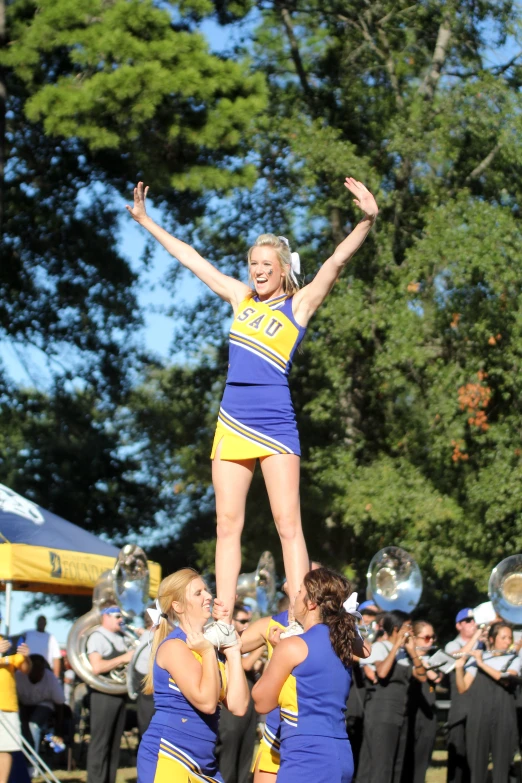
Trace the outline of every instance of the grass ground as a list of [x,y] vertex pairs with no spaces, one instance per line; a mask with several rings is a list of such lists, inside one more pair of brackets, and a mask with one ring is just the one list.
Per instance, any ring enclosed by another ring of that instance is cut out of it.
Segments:
[[[443,751],[435,751],[433,761],[433,765],[428,771],[426,779],[426,783],[445,783],[446,779],[446,753]],[[86,783],[86,773],[83,769],[69,772],[59,770],[54,772],[58,779],[64,783]],[[121,768],[118,773],[117,783],[137,783],[136,770],[135,766],[127,768]]]

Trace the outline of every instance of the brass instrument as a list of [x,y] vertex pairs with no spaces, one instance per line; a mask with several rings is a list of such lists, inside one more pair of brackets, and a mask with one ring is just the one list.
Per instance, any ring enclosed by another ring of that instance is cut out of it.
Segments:
[[367,597],[372,599],[381,610],[386,611],[399,610],[409,613],[418,605],[422,592],[422,579],[419,567],[413,557],[404,549],[392,546],[381,549],[371,560],[367,574]]
[[[86,651],[88,638],[101,624],[101,609],[106,603],[114,602],[120,607],[123,617],[127,620],[131,620],[142,615],[149,601],[149,574],[147,558],[143,550],[135,544],[128,544],[121,549],[113,569],[101,574],[93,589],[93,608],[74,623],[69,633],[66,646],[68,658],[71,666],[80,679],[97,691],[112,695],[121,695],[127,692],[126,679],[126,667],[121,667],[104,674],[94,675]],[[138,638],[132,627],[126,626],[124,633],[130,643],[129,647],[137,644]]]
[[488,594],[496,614],[506,621],[518,625],[522,624],[522,554],[516,554],[502,560],[493,570],[490,577],[488,588]]
[[275,563],[272,554],[268,551],[264,551],[261,556],[254,572],[240,574],[238,578],[237,587],[237,594],[239,599],[244,600],[252,609],[252,611],[260,616],[265,616],[271,613],[275,609],[276,591],[276,582]]

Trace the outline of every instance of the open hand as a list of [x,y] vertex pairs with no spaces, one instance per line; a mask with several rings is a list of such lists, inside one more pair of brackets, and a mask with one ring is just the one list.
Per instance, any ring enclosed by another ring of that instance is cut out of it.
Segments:
[[143,182],[140,181],[134,189],[134,204],[132,208],[128,205],[125,205],[127,210],[136,222],[141,223],[147,216],[145,202],[149,188],[148,186],[144,188]]
[[356,197],[352,201],[364,212],[365,216],[373,221],[377,216],[379,210],[375,199],[373,195],[366,187],[363,183],[358,181],[351,177],[346,177],[344,184],[347,189]]

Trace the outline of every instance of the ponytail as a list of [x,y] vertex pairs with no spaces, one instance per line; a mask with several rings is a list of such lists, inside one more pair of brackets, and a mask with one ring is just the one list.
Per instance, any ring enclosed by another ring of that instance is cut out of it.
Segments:
[[192,568],[184,568],[165,578],[160,584],[157,599],[162,613],[168,617],[160,616],[158,625],[153,632],[153,639],[147,675],[143,679],[143,693],[152,694],[154,690],[153,673],[154,664],[158,648],[170,633],[171,626],[177,618],[172,608],[172,602],[178,602],[184,605],[187,586],[200,575]]
[[308,572],[304,578],[304,585],[307,591],[308,599],[316,603],[320,610],[322,622],[328,626],[330,639],[334,651],[345,666],[350,666],[352,662],[354,641],[358,635],[355,618],[345,610],[343,604],[353,591],[350,583],[343,575],[324,567]]

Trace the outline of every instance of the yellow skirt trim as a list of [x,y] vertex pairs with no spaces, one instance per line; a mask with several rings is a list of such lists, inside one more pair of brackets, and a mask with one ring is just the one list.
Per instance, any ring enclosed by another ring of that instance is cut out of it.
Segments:
[[238,433],[232,431],[218,420],[211,453],[211,459],[215,458],[218,445],[221,444],[219,459],[229,461],[240,461],[273,455],[281,452],[255,442],[242,436]]
[[280,752],[270,747],[262,740],[261,740],[251,768],[251,772],[254,772],[257,767],[262,772],[267,772],[277,775],[280,768]]
[[199,774],[188,769],[186,765],[175,759],[164,755],[159,755],[157,762],[154,779],[154,783],[214,783],[218,783],[216,779],[205,775]]

